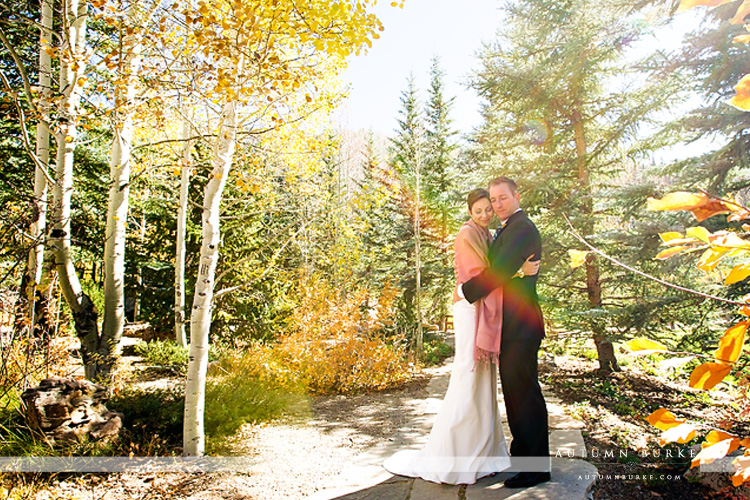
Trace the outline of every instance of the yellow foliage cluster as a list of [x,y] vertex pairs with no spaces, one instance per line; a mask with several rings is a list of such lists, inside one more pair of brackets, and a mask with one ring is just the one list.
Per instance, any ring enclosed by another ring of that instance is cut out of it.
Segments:
[[[696,266],[702,270],[719,276],[726,286],[747,279],[750,275],[750,243],[745,238],[744,234],[723,230],[712,233],[703,226],[687,228],[684,233],[670,232],[660,234],[665,249],[654,258],[662,260],[681,254],[694,253],[701,254]],[[745,340],[750,318],[730,326],[721,337],[718,347],[709,360],[697,366],[690,375],[689,387],[701,390],[710,390],[722,382],[738,366],[738,361],[745,351]],[[649,210],[690,210],[699,222],[719,214],[728,214],[728,221],[740,222],[750,220],[750,210],[731,200],[724,200],[713,197],[706,193],[675,192],[658,199],[648,199]],[[732,429],[730,424],[723,430],[713,429],[705,436],[701,451],[692,462],[693,467],[711,463],[742,447],[745,456],[734,460],[735,473],[732,479],[736,487],[750,479],[750,438],[738,436],[723,431]],[[693,440],[702,426],[679,418],[664,408],[654,411],[646,420],[663,432],[659,440],[662,445],[672,442],[687,443]],[[748,394],[750,383],[747,376],[736,373],[738,380],[736,393],[739,403],[738,408],[744,407],[744,411],[738,413],[739,418],[747,418]],[[639,353],[659,351],[669,353],[667,347],[659,343],[645,339],[636,339],[626,344],[633,351]],[[750,317],[750,294],[736,303],[740,314]],[[746,222],[742,227],[746,232],[750,227]]]
[[393,313],[394,290],[389,287],[374,301],[374,308],[366,309],[368,298],[365,291],[360,290],[341,297],[340,292],[320,276],[303,277],[300,284],[301,299],[291,318],[290,331],[277,347],[278,351],[301,376],[312,393],[351,393],[385,388],[408,380],[410,373],[403,347],[387,341],[382,330],[388,323]]

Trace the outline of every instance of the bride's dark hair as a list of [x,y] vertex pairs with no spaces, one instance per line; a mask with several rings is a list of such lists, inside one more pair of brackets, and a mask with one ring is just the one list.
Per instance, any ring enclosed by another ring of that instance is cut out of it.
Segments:
[[471,210],[473,205],[479,200],[483,198],[490,199],[489,193],[486,189],[482,188],[477,188],[468,193],[467,197],[468,209]]

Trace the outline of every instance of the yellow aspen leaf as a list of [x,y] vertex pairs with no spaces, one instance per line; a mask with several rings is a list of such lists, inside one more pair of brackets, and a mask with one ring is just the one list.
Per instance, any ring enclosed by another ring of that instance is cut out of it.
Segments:
[[577,268],[584,264],[587,256],[589,252],[572,249],[571,248],[568,252],[571,260],[570,264],[571,268]]
[[689,386],[701,390],[710,390],[718,384],[728,375],[732,367],[733,366],[721,363],[703,363],[694,369],[690,377]]
[[665,260],[675,255],[680,253],[687,248],[683,246],[675,246],[662,251],[654,257],[654,260]]
[[732,477],[732,482],[733,486],[737,487],[750,480],[750,457],[746,456],[742,457],[739,457],[732,462],[738,470]]
[[659,233],[659,236],[664,244],[667,245],[681,244],[689,241],[682,233],[676,232],[666,232],[664,233]]
[[714,355],[717,360],[725,362],[735,362],[741,354],[744,344],[746,332],[750,321],[743,321],[733,326],[726,331],[720,340],[718,348]]
[[697,264],[698,268],[705,271],[711,271],[718,265],[721,260],[728,253],[727,249],[708,248],[703,254],[699,260]]
[[686,230],[686,237],[692,238],[707,243],[711,234],[705,227],[699,226],[694,226],[696,227],[691,227]]
[[711,463],[719,459],[723,458],[732,451],[736,450],[739,446],[739,439],[730,437],[708,446],[702,449],[691,461],[691,468],[702,465]]
[[627,342],[625,344],[630,350],[635,352],[640,351],[647,351],[651,352],[656,351],[669,351],[666,347],[660,343],[652,340],[642,338],[638,338]]
[[747,44],[750,43],[750,35],[738,35],[740,36],[736,36],[733,40],[733,43],[743,43]]
[[645,418],[651,425],[661,430],[667,430],[677,426],[685,422],[685,420],[679,419],[671,412],[663,408],[655,411]]
[[732,269],[725,279],[725,285],[729,285],[740,282],[747,278],[750,274],[750,262],[737,265]]
[[682,423],[667,430],[662,433],[659,439],[660,445],[664,445],[672,442],[676,442],[680,444],[684,444],[689,442],[695,438],[697,429],[695,425],[687,423]]
[[728,102],[732,105],[743,111],[750,110],[750,75],[745,75],[738,83],[735,87],[736,95]]
[[683,11],[698,6],[702,6],[715,7],[724,3],[728,3],[732,0],[682,0],[679,7],[678,7],[677,11]]
[[672,210],[672,211],[683,210],[691,211],[699,222],[700,222],[714,215],[732,212],[731,208],[726,204],[720,200],[713,199],[703,193],[675,192],[666,194],[662,199],[647,198],[647,210],[657,211]]

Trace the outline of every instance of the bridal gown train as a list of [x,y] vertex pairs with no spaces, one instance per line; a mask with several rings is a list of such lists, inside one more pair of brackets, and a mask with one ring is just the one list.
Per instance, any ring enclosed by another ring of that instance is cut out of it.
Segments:
[[476,308],[464,299],[454,305],[455,355],[448,389],[425,446],[419,450],[402,450],[385,460],[383,467],[393,474],[421,478],[432,482],[454,484],[473,484],[481,477],[507,469],[511,464],[505,441],[497,401],[497,365],[489,363],[475,364],[473,355]]

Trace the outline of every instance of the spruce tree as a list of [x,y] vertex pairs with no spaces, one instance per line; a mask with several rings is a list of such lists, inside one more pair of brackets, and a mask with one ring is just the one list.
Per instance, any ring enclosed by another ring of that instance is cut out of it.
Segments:
[[589,254],[582,269],[570,270],[568,250],[581,246],[569,235],[564,215],[568,216],[576,228],[608,251],[616,252],[620,245],[610,237],[621,222],[620,209],[602,204],[604,193],[632,166],[645,156],[638,134],[639,127],[650,115],[668,104],[676,86],[672,77],[647,78],[639,67],[626,63],[627,46],[641,35],[641,26],[633,22],[633,6],[610,1],[572,0],[518,0],[505,6],[505,28],[492,43],[485,46],[480,57],[482,66],[472,83],[483,99],[483,123],[474,136],[475,155],[486,178],[501,174],[516,178],[522,190],[522,205],[541,229],[545,247],[542,282],[547,306],[553,306],[552,318],[566,321],[569,328],[592,331],[602,371],[619,370],[612,343],[622,311],[617,298],[629,295],[618,278],[621,271]]

